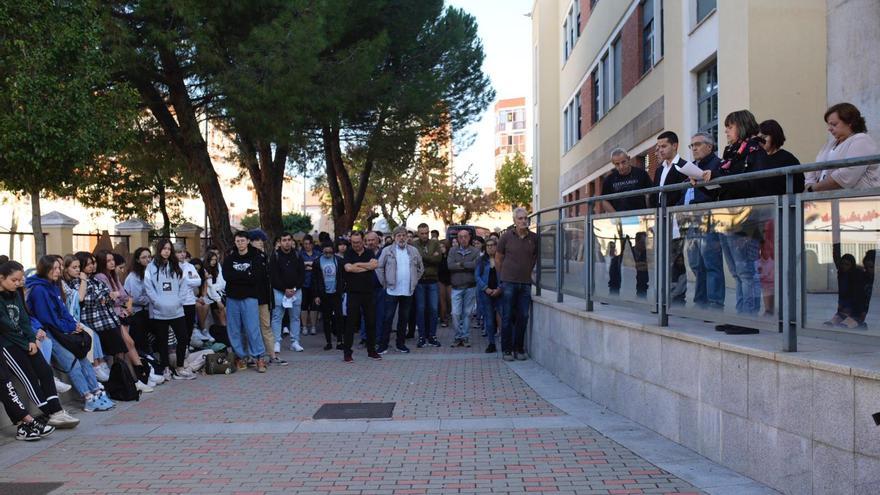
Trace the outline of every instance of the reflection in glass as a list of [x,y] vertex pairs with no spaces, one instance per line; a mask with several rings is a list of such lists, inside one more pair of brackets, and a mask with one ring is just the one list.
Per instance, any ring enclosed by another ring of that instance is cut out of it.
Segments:
[[805,325],[809,327],[830,329],[843,332],[880,333],[880,326],[876,323],[880,317],[880,302],[876,301],[878,291],[874,290],[876,250],[880,241],[880,214],[876,197],[804,201],[804,239],[803,254],[805,301]]
[[552,291],[556,291],[556,262],[555,258],[556,228],[555,224],[549,225],[538,227],[539,243],[539,264],[541,271],[541,275],[540,284],[541,288]]
[[585,224],[583,219],[568,221],[563,223],[564,244],[563,249],[563,291],[568,294],[583,298],[585,297],[584,270],[585,254],[584,250],[585,234]]
[[654,271],[654,214],[649,215],[593,219],[594,242],[593,277],[594,293],[597,297],[614,298],[652,303],[656,300],[656,284],[651,283]]
[[758,205],[676,212],[671,215],[672,233],[669,252],[670,266],[670,305],[699,308],[717,313],[734,313],[744,317],[773,317],[775,313],[775,283],[776,279],[774,205]]

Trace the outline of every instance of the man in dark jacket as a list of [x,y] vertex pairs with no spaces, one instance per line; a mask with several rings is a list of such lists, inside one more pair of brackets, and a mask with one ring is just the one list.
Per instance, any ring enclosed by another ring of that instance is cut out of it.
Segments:
[[[258,250],[249,245],[249,234],[239,231],[234,236],[235,248],[225,257],[223,264],[223,274],[226,281],[227,310],[227,329],[230,342],[237,358],[236,363],[239,370],[247,369],[246,358],[250,357],[256,359],[257,371],[266,372],[266,365],[264,359],[265,349],[260,330],[258,301],[259,291],[256,271],[260,254]],[[246,337],[248,344],[247,349],[243,346],[242,335]]]
[[426,346],[439,347],[440,343],[436,338],[439,299],[438,278],[439,265],[444,262],[439,240],[429,238],[429,226],[423,222],[417,229],[417,238],[412,245],[417,249],[423,261],[425,270],[416,287],[414,296],[415,301],[417,325],[419,333],[417,347],[422,348]]
[[344,349],[342,330],[343,319],[342,308],[343,280],[343,272],[341,264],[341,258],[335,255],[333,244],[327,240],[322,246],[322,256],[316,260],[313,269],[313,286],[316,304],[321,310],[326,343],[323,350],[332,350],[332,337],[336,338],[337,343],[336,348],[340,350]]
[[269,262],[269,271],[274,302],[271,321],[272,332],[275,340],[275,349],[280,352],[282,320],[285,312],[288,312],[291,334],[291,350],[298,352],[304,351],[300,343],[301,325],[300,316],[302,300],[302,287],[305,273],[303,260],[294,248],[294,242],[291,233],[285,232],[279,236],[279,247],[273,253]]
[[[678,136],[672,131],[665,131],[658,136],[656,148],[658,157],[662,161],[655,172],[653,184],[653,187],[676,184],[687,181],[687,177],[676,168],[686,165],[687,161],[680,156],[678,152],[679,144]],[[682,191],[674,191],[666,193],[655,193],[650,196],[650,206],[657,208],[660,204],[660,199],[666,194],[666,205],[671,206],[678,204],[682,195]]]

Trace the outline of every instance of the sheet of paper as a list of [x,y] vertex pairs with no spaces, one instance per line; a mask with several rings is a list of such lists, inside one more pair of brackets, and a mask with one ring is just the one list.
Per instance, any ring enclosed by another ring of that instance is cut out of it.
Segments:
[[[676,166],[677,170],[688,177],[699,181],[703,181],[703,170],[701,169],[695,164],[691,162],[687,162],[682,166]],[[700,186],[710,190],[716,189],[721,186],[718,185],[710,185],[706,186]]]

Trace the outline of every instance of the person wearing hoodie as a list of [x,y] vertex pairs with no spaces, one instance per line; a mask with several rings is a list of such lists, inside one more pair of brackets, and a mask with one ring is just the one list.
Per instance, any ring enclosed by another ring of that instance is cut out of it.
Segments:
[[[192,292],[183,279],[183,273],[174,254],[173,245],[169,239],[160,239],[156,246],[157,254],[147,268],[144,280],[144,286],[150,302],[149,311],[152,322],[152,331],[156,338],[160,359],[159,365],[164,371],[165,379],[190,380],[197,376],[183,366],[192,328],[187,329],[183,305],[187,294]],[[176,353],[176,368],[174,372],[169,371],[168,334],[169,326],[177,338]]]
[[62,408],[55,385],[52,370],[40,353],[38,337],[43,337],[43,332],[35,333],[31,325],[30,318],[19,291],[24,282],[24,269],[20,263],[11,260],[0,265],[0,345],[6,364],[22,383],[28,395],[38,408],[49,418],[46,424],[59,428],[72,428],[78,425],[79,420],[68,413]]
[[[239,370],[247,369],[246,358],[255,358],[258,372],[264,373],[268,370],[264,359],[265,349],[260,329],[258,300],[259,292],[256,269],[259,253],[257,249],[250,246],[248,233],[239,230],[234,236],[235,247],[225,258],[222,266],[226,282],[226,296],[227,328],[229,339],[236,356],[236,365]],[[243,344],[243,335],[247,340],[247,350]]]
[[[139,247],[133,252],[131,267],[124,281],[124,288],[131,298],[131,313],[129,318],[130,334],[134,340],[137,350],[146,355],[152,355],[154,352],[146,335],[151,332],[151,323],[149,315],[150,300],[147,294],[144,280],[147,266],[151,263],[152,256],[149,248]],[[150,366],[149,383],[162,384],[165,380],[164,375],[154,373],[154,370]]]
[[300,343],[301,325],[300,314],[303,294],[302,287],[305,273],[303,260],[294,248],[292,235],[284,231],[279,237],[279,247],[273,252],[269,262],[269,274],[275,303],[272,313],[271,325],[274,338],[275,351],[280,353],[281,339],[281,330],[284,313],[287,312],[290,323],[291,337],[291,350],[302,353],[303,349]]
[[61,263],[55,256],[43,256],[37,263],[36,274],[27,278],[25,284],[27,291],[27,309],[46,331],[47,336],[40,347],[50,345],[52,358],[60,369],[68,374],[74,388],[84,400],[83,410],[88,412],[109,410],[115,405],[101,390],[91,364],[86,357],[77,359],[72,352],[60,344],[54,337],[54,333],[70,334],[84,332],[82,325],[75,321],[68,311],[61,297],[61,293],[58,283],[61,277]]
[[[275,348],[276,340],[272,329],[271,318],[274,300],[272,287],[268,270],[268,257],[265,252],[268,241],[266,233],[259,229],[255,229],[249,233],[251,247],[257,250],[256,264],[254,266],[257,284],[257,294],[261,336],[263,340],[265,351],[268,356],[267,364],[271,364],[285,366],[289,364],[276,355],[280,351],[280,345],[277,352]],[[252,366],[252,363],[247,363]]]
[[175,251],[179,266],[181,270],[183,283],[188,290],[184,291],[184,294],[182,302],[186,327],[187,331],[192,335],[191,339],[194,343],[193,347],[197,348],[202,346],[204,341],[212,342],[213,341],[208,332],[200,328],[196,328],[196,300],[197,296],[196,292],[200,290],[202,284],[202,280],[197,270],[190,262],[186,261],[187,255],[185,245],[178,243],[175,247]]
[[101,344],[101,340],[88,325],[83,322],[81,316],[81,303],[86,297],[88,290],[87,278],[81,277],[80,261],[74,254],[66,254],[62,260],[62,287],[67,308],[74,320],[83,325],[92,337],[92,365],[99,382],[105,382],[109,380],[110,368],[104,360],[104,354]]
[[336,338],[337,343],[336,347],[338,351],[344,349],[343,336],[343,329],[344,319],[342,307],[343,281],[343,271],[341,265],[342,259],[334,253],[333,242],[327,241],[322,244],[322,255],[317,261],[317,265],[313,275],[316,304],[321,310],[325,338],[326,342],[324,350],[332,350],[332,336]]

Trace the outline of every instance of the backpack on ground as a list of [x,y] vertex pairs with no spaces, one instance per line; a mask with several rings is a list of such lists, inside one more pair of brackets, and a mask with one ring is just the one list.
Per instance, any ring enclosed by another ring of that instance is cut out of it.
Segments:
[[116,360],[112,366],[110,372],[109,380],[105,384],[105,390],[111,399],[119,401],[138,401],[140,396],[140,391],[136,388],[135,379],[126,365]]
[[214,351],[209,349],[189,353],[184,362],[184,367],[193,372],[198,372],[206,365],[206,357],[214,353]]
[[231,354],[227,352],[220,352],[206,355],[204,369],[206,373],[210,375],[215,374],[230,374],[235,372],[236,370],[233,359],[231,359]]

